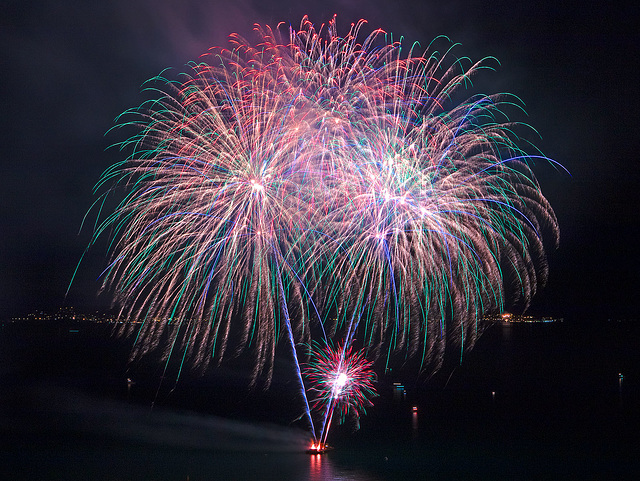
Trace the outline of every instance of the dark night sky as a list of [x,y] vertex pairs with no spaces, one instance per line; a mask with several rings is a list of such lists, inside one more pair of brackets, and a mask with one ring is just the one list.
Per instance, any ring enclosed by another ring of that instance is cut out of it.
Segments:
[[561,230],[560,248],[549,255],[551,272],[548,286],[533,303],[532,312],[581,319],[616,317],[638,317],[636,304],[640,288],[640,262],[638,225],[640,166],[638,161],[640,76],[639,8],[628,2],[583,2],[579,9],[557,0],[530,1],[388,1],[330,0],[312,3],[265,0],[143,0],[29,2],[0,0],[0,36],[2,54],[0,246],[0,319],[64,305],[104,308],[109,299],[96,296],[99,285],[96,278],[107,263],[103,247],[91,250],[66,301],[65,292],[76,265],[90,239],[90,226],[78,233],[83,217],[94,198],[91,189],[104,169],[121,158],[117,151],[105,147],[122,138],[104,135],[120,112],[140,103],[139,86],[167,66],[178,69],[214,45],[226,45],[227,36],[234,31],[249,37],[254,22],[274,25],[281,20],[297,26],[305,13],[318,25],[337,13],[340,33],[345,34],[350,23],[364,17],[370,22],[366,32],[378,27],[424,45],[441,33],[462,44],[456,53],[477,59],[492,55],[502,62],[496,73],[484,73],[479,83],[485,93],[510,91],[524,99],[529,117],[524,119],[542,134],[537,147],[571,171],[571,177],[543,165],[536,169],[544,192],[556,210]]

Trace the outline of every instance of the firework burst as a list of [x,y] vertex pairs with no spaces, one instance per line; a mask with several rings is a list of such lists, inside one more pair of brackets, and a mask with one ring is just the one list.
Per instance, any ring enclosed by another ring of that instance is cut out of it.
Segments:
[[[118,126],[135,125],[139,132],[119,146],[131,152],[127,160],[106,170],[98,186],[100,206],[109,195],[123,186],[126,194],[115,210],[98,225],[94,237],[113,232],[112,261],[104,273],[104,288],[112,290],[125,314],[145,321],[137,336],[134,357],[162,344],[167,359],[177,348],[196,365],[206,366],[211,359],[220,360],[231,345],[235,353],[252,345],[256,358],[254,377],[270,381],[277,340],[284,335],[295,352],[297,344],[317,338],[343,339],[343,351],[349,352],[356,333],[371,360],[404,348],[411,355],[420,349],[424,367],[438,368],[448,339],[467,349],[482,330],[482,314],[501,309],[511,282],[518,299],[525,307],[548,274],[543,245],[557,243],[557,221],[529,166],[542,155],[527,155],[518,145],[517,127],[504,113],[517,99],[507,95],[477,95],[463,102],[453,102],[483,65],[431,49],[419,54],[415,45],[403,56],[400,44],[378,29],[359,43],[363,21],[353,25],[345,37],[339,36],[334,21],[316,30],[305,16],[299,30],[290,28],[286,39],[280,28],[256,27],[259,38],[257,45],[232,35],[232,50],[214,48],[176,81],[160,75],[149,84],[154,99],[120,116]],[[358,405],[358,400],[344,394],[344,406]]]
[[310,351],[310,362],[304,367],[304,374],[310,383],[310,391],[314,393],[313,404],[314,409],[320,409],[333,402],[343,418],[351,411],[355,413],[366,412],[366,407],[371,406],[371,399],[375,394],[374,386],[376,378],[372,368],[373,364],[364,357],[364,352],[360,351],[354,352],[352,348],[342,345],[335,349],[328,345],[323,347],[317,343]]
[[330,345],[322,346],[317,343],[310,350],[310,362],[304,367],[304,375],[308,380],[309,390],[313,396],[312,401],[314,409],[321,414],[321,433],[318,441],[321,445],[325,445],[334,412],[338,414],[342,422],[348,414],[359,417],[360,412],[366,413],[366,408],[372,405],[371,398],[376,395],[375,386],[376,376],[373,370],[373,363],[366,359],[363,351],[354,352],[351,346],[342,345],[335,349]]

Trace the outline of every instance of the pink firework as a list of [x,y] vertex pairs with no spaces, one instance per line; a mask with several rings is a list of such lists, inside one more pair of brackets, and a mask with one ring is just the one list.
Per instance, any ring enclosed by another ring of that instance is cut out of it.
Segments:
[[[232,35],[230,49],[216,47],[174,80],[161,73],[147,85],[152,98],[118,118],[116,127],[137,127],[136,134],[118,144],[128,157],[105,171],[97,186],[96,209],[100,212],[93,238],[112,235],[111,260],[101,278],[124,315],[144,323],[123,325],[124,333],[137,336],[132,357],[139,357],[160,346],[165,363],[173,354],[203,369],[232,352],[251,349],[255,356],[253,381],[270,385],[277,343],[282,340],[295,352],[298,344],[329,336],[344,342],[339,350],[320,349],[307,375],[316,382],[317,404],[336,405],[344,413],[367,406],[373,377],[363,356],[350,353],[353,338],[367,339],[366,357],[375,361],[388,348],[387,361],[399,350],[421,355],[421,368],[434,371],[441,366],[446,346],[455,345],[463,356],[488,324],[484,314],[502,311],[508,300],[525,309],[548,273],[545,249],[558,243],[557,220],[532,171],[535,162],[551,162],[526,141],[528,126],[506,116],[520,107],[520,100],[507,94],[486,95],[465,93],[471,79],[493,62],[455,57],[447,41],[442,53],[432,45],[422,53],[417,44],[405,47],[380,29],[361,36],[364,20],[352,25],[346,35],[338,35],[335,19],[318,29],[304,16],[299,29],[256,27],[257,43]],[[114,212],[105,214],[112,195],[118,200]]]
[[323,414],[320,441],[324,445],[333,414],[337,412],[342,420],[350,413],[357,417],[361,411],[366,413],[366,407],[372,406],[371,398],[376,395],[374,384],[376,380],[376,376],[372,368],[373,363],[365,358],[363,351],[353,351],[351,346],[340,345],[335,350],[331,345],[321,346],[317,344],[311,348],[311,362],[304,368],[304,373],[310,383],[310,392],[314,393],[313,408]]

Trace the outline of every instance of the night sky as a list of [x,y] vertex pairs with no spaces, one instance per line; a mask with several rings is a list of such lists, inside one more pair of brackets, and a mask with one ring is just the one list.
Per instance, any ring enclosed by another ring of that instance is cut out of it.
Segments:
[[638,161],[640,76],[639,8],[630,2],[585,2],[578,8],[557,0],[523,1],[329,1],[311,3],[267,0],[144,0],[28,2],[0,0],[2,158],[0,165],[0,319],[71,305],[83,310],[107,308],[109,296],[98,296],[99,276],[107,261],[104,242],[89,252],[66,300],[65,294],[74,269],[90,239],[94,214],[80,232],[81,220],[95,198],[91,190],[103,170],[124,156],[108,146],[123,139],[117,135],[104,136],[118,114],[141,103],[140,84],[169,66],[178,70],[214,45],[226,46],[229,33],[237,32],[250,39],[253,23],[276,25],[280,20],[297,27],[304,13],[318,26],[338,13],[339,34],[346,34],[350,23],[365,17],[369,22],[365,34],[378,27],[426,46],[438,34],[462,44],[455,52],[476,59],[495,55],[502,65],[495,71],[480,75],[477,89],[485,93],[512,92],[525,101],[528,117],[519,118],[534,126],[542,137],[535,143],[545,154],[567,167],[571,176],[541,163],[534,170],[559,219],[560,248],[549,254],[550,274],[548,285],[534,301],[530,312],[581,320],[639,317],[637,303],[640,285],[640,265],[638,221],[640,166]]

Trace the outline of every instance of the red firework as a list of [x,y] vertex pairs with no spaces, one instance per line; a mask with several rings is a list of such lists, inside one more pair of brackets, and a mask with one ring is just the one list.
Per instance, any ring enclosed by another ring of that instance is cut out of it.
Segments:
[[327,416],[331,416],[334,410],[338,411],[342,419],[350,412],[357,416],[360,411],[365,412],[366,407],[372,406],[371,398],[376,395],[374,384],[377,378],[372,368],[372,363],[365,358],[363,350],[354,352],[352,348],[341,345],[336,349],[329,345],[323,346],[316,344],[311,349],[311,361],[305,366],[304,373],[310,383],[310,391],[314,394],[312,402],[314,410],[325,411],[325,425]]

